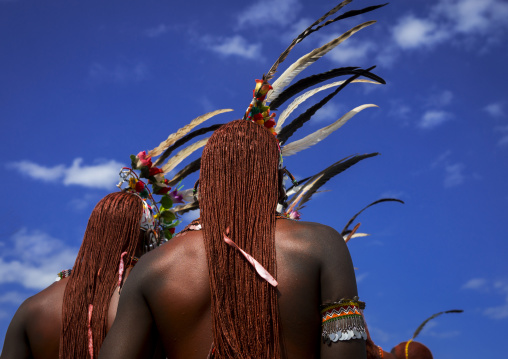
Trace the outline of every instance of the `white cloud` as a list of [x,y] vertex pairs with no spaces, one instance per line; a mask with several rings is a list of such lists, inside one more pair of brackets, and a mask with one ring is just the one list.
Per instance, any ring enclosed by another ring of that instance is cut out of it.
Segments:
[[11,304],[18,305],[23,302],[23,300],[28,296],[25,294],[23,294],[16,291],[10,291],[12,292],[7,292],[1,295],[0,296],[0,304],[3,303],[9,303]]
[[169,26],[168,26],[164,24],[159,24],[158,26],[147,29],[144,31],[145,35],[151,38],[157,37],[166,33],[170,30]]
[[400,199],[408,197],[407,193],[403,191],[384,191],[380,196],[380,198],[393,198]]
[[508,318],[508,281],[502,280],[488,280],[481,278],[472,279],[462,286],[463,289],[471,289],[484,292],[488,292],[489,298],[487,303],[494,303],[496,299],[493,297],[492,292],[496,293],[503,296],[505,300],[501,304],[485,308],[485,305],[482,309],[483,314],[488,317],[492,319],[499,320]]
[[452,151],[448,150],[443,153],[431,164],[431,168],[435,168],[444,164],[448,164],[448,160],[451,154],[451,152]]
[[268,25],[272,26],[276,25],[283,26],[293,23],[296,17],[298,12],[301,8],[301,3],[297,0],[261,0],[254,3],[240,13],[237,20],[240,27],[255,25],[255,26]]
[[374,325],[368,324],[369,333],[374,339],[376,343],[386,343],[393,342],[395,338],[394,339],[395,335],[391,332],[390,332],[380,329]]
[[237,56],[249,59],[256,59],[261,57],[261,44],[249,44],[246,39],[239,35],[234,35],[236,36],[212,40],[208,36],[206,39],[207,43],[211,41],[213,43],[206,46],[213,51],[221,54],[225,56]]
[[8,164],[7,167],[16,169],[23,174],[32,178],[49,182],[60,182],[66,185],[78,185],[86,187],[108,189],[113,189],[118,179],[118,173],[123,164],[112,160],[100,162],[94,165],[86,166],[81,165],[83,160],[80,158],[76,158],[71,166],[67,168],[63,165],[59,165],[52,167],[47,167],[28,161],[22,161]]
[[76,158],[73,162],[72,166],[67,170],[63,182],[66,185],[80,185],[85,187],[89,187],[111,189],[113,184],[118,181],[118,174],[122,164],[113,160],[95,165],[89,166],[81,166],[82,160],[81,158]]
[[312,121],[316,122],[320,122],[339,119],[344,113],[344,107],[334,102],[329,102],[315,113],[316,114],[312,117]]
[[392,33],[395,41],[401,48],[408,49],[432,45],[440,42],[446,40],[447,36],[445,32],[438,30],[437,25],[432,21],[428,19],[421,19],[417,18],[412,15],[410,15],[400,19],[393,29]]
[[444,90],[439,92],[428,97],[427,102],[427,106],[432,107],[443,107],[449,105],[452,101],[454,97],[454,94],[450,91],[448,90]]
[[413,111],[410,105],[408,105],[405,101],[398,99],[394,99],[390,101],[390,107],[388,115],[391,119],[392,118],[398,119],[400,123],[404,125],[408,125],[409,123],[408,119],[410,119],[410,115]]
[[492,103],[484,107],[484,111],[486,111],[490,116],[495,117],[502,117],[505,115],[504,111],[504,107],[502,103],[498,102],[496,103]]
[[357,41],[350,39],[348,39],[330,52],[327,57],[331,60],[336,62],[340,64],[349,64],[353,62],[361,61],[363,59],[368,58],[368,53],[373,51],[376,47],[374,43],[369,41]]
[[315,19],[303,17],[294,21],[287,25],[285,29],[278,35],[279,40],[286,46],[295,38],[300,34],[309,26],[313,23]]
[[205,113],[207,113],[213,111],[216,107],[213,103],[207,96],[203,96],[199,101]]
[[504,146],[508,145],[508,125],[504,126],[499,126],[495,128],[496,131],[501,132],[502,136],[499,140],[498,143],[499,146]]
[[9,283],[17,283],[28,289],[43,289],[54,281],[57,273],[64,269],[68,269],[72,267],[77,253],[77,248],[68,247],[64,242],[54,238],[43,232],[39,231],[30,231],[23,229],[12,236],[11,240],[13,244],[13,248],[7,248],[3,249],[0,255],[0,284]]
[[11,163],[7,164],[7,167],[17,169],[18,171],[35,179],[40,180],[47,182],[54,182],[60,179],[65,173],[65,166],[59,165],[52,167],[45,167],[29,161],[19,161],[21,162]]
[[138,82],[144,80],[148,77],[148,69],[146,65],[141,62],[133,65],[116,65],[109,68],[101,64],[97,63],[92,64],[89,71],[89,75],[92,80],[101,83],[118,83],[122,84],[130,82]]
[[401,18],[392,30],[393,39],[398,46],[403,49],[410,49],[433,46],[453,38],[471,41],[473,37],[488,36],[487,41],[491,41],[508,28],[508,23],[506,19],[508,15],[508,3],[504,0],[440,0],[431,9],[427,16],[418,18],[413,15],[407,15]]
[[467,282],[462,286],[462,289],[483,290],[487,289],[487,280],[483,278],[473,278]]
[[444,185],[446,188],[453,187],[459,185],[463,183],[465,179],[465,175],[463,173],[465,167],[464,165],[460,163],[455,163],[457,164],[446,165],[445,170],[445,174]]
[[508,3],[504,0],[442,0],[434,7],[433,12],[438,16],[446,17],[451,23],[453,31],[460,33],[470,34],[475,33],[489,33],[493,28],[507,25],[506,20],[508,16]]
[[443,184],[445,188],[453,187],[461,184],[468,178],[474,178],[473,175],[464,175],[465,165],[461,163],[453,163],[450,161],[451,151],[447,150],[439,156],[436,160],[431,163],[430,168],[434,169],[438,168],[440,169],[444,169],[444,179]]
[[421,120],[418,124],[418,127],[425,129],[431,129],[436,127],[451,119],[452,115],[446,111],[436,110],[429,110],[424,113]]
[[445,339],[458,336],[462,333],[459,331],[443,331],[440,327],[437,321],[431,321],[426,324],[421,333],[421,335],[431,336],[434,337],[444,339]]
[[89,193],[88,193],[83,196],[79,198],[75,198],[70,201],[69,205],[72,209],[80,211],[90,207],[96,204],[100,199],[97,195]]
[[506,302],[503,304],[499,306],[490,307],[485,309],[484,314],[488,317],[492,319],[504,319],[508,318],[508,298],[506,298]]
[[364,281],[364,280],[368,275],[368,273],[361,273],[363,274],[356,275],[356,282],[359,283]]

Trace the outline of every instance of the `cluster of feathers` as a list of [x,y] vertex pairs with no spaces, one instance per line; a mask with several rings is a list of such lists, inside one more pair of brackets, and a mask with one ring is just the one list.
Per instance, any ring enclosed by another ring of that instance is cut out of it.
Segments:
[[[383,79],[371,72],[375,66],[365,69],[357,67],[341,67],[303,78],[293,84],[293,80],[304,70],[357,32],[375,23],[375,21],[367,21],[355,26],[334,39],[301,57],[288,67],[272,84],[273,89],[268,92],[264,102],[273,111],[277,111],[291,99],[294,99],[280,113],[275,130],[281,149],[282,157],[292,156],[320,142],[342,126],[358,113],[368,108],[377,106],[373,104],[366,104],[353,108],[334,122],[298,140],[289,142],[295,132],[311,119],[314,114],[350,83],[386,84]],[[197,137],[214,131],[223,124],[217,124],[195,130],[195,128],[214,116],[231,111],[233,109],[221,109],[199,116],[170,136],[158,146],[147,154],[153,158],[159,156],[154,165],[159,166],[168,158],[167,163],[162,166],[164,173],[168,173],[174,169],[191,154],[205,145],[210,137],[196,141],[173,155],[176,149],[188,143]],[[336,162],[321,171],[302,180],[287,189],[288,200],[283,207],[284,212],[300,211],[318,190],[333,177],[361,161],[379,155],[379,153],[368,153],[351,155]],[[274,78],[278,68],[286,59],[293,48],[308,36],[324,27],[341,20],[375,10],[387,4],[366,7],[362,9],[348,11],[332,17],[353,0],[345,0],[322,16],[296,37],[262,78],[267,82]],[[395,198],[382,198],[371,203],[362,209],[351,218],[340,232],[346,242],[353,238],[369,235],[364,233],[356,233],[360,224],[353,225],[358,216],[369,207],[384,202],[404,202]],[[400,343],[389,354],[375,345],[369,337],[367,343],[369,359],[378,358],[406,358],[405,350],[407,342]],[[169,182],[170,187],[175,185],[192,173],[199,171],[201,157],[184,166]],[[286,124],[292,113],[308,99],[328,89],[335,90]],[[195,195],[195,201],[175,207],[171,209],[178,215],[199,208],[199,199]],[[428,321],[444,313],[458,313],[462,310],[451,310],[444,312],[436,313],[421,324],[413,336],[410,345],[423,345],[413,341]],[[348,75],[347,79],[321,84],[327,81]],[[423,349],[421,358],[429,358]],[[418,355],[410,357],[417,359]]]
[[[308,67],[359,31],[375,23],[375,21],[367,21],[355,26],[334,39],[301,57],[288,67],[272,84],[272,88],[267,94],[263,102],[273,111],[281,109],[275,130],[281,149],[282,157],[292,156],[318,143],[327,137],[364,109],[377,106],[373,104],[365,104],[352,109],[331,124],[320,129],[298,140],[289,141],[298,129],[308,122],[316,112],[326,104],[350,83],[386,84],[382,78],[371,72],[376,66],[365,69],[357,67],[341,67],[303,78],[293,83],[294,79]],[[194,142],[175,154],[175,150],[191,141],[197,137],[214,131],[223,124],[217,124],[195,130],[195,128],[214,116],[234,110],[231,109],[221,109],[199,116],[188,124],[171,135],[157,147],[147,154],[153,158],[159,156],[153,165],[161,167],[167,174],[194,152],[206,144],[209,137]],[[332,164],[318,173],[300,180],[298,184],[287,189],[288,199],[280,210],[286,213],[303,209],[305,205],[320,188],[331,179],[362,160],[379,155],[379,153],[351,155]],[[387,4],[372,6],[357,10],[352,10],[335,15],[353,0],[345,0],[326,13],[298,35],[282,53],[269,70],[263,77],[263,81],[271,81],[279,68],[294,47],[308,36],[324,27],[341,20],[369,12],[382,7]],[[352,217],[341,233],[346,241],[355,237],[366,236],[366,233],[356,233],[358,224],[353,229],[349,229],[356,217],[367,208],[378,203],[393,201],[403,203],[400,199],[384,198],[370,204]],[[327,89],[335,89],[332,92],[286,124],[292,113],[307,100]],[[199,170],[201,159],[199,158],[184,166],[168,183],[173,186],[191,174]],[[199,199],[195,195],[195,200],[190,203],[174,207],[173,211],[178,215],[199,208]],[[345,79],[324,84],[324,82],[347,76]],[[282,109],[290,99],[294,100]],[[161,164],[167,160],[167,164]]]

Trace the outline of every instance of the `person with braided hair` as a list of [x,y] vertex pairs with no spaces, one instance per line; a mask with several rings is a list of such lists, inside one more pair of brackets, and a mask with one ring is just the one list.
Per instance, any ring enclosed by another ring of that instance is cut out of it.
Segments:
[[116,192],[108,195],[101,200],[92,211],[76,261],[72,270],[62,272],[57,281],[39,293],[28,299],[20,306],[8,328],[1,359],[39,358],[44,359],[69,358],[96,358],[103,340],[114,320],[121,288],[132,267],[143,252],[145,243],[150,240],[153,233],[153,217],[147,204],[137,195],[125,192]]
[[153,337],[160,336],[167,357],[191,359],[222,358],[366,358],[365,329],[361,310],[364,304],[358,301],[354,270],[349,252],[341,235],[331,228],[317,223],[299,222],[282,218],[275,213],[283,191],[279,191],[282,173],[279,167],[280,152],[276,138],[268,129],[249,120],[237,120],[223,126],[214,132],[203,151],[199,182],[200,218],[167,243],[145,256],[132,272],[122,292],[116,319],[103,344],[98,358],[144,358],[150,353]]

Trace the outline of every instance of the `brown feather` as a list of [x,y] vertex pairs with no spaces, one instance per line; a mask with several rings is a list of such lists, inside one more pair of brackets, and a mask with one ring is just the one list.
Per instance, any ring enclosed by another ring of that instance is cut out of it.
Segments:
[[425,320],[416,330],[411,339],[415,339],[417,336],[428,322],[433,319],[443,314],[450,313],[461,313],[464,311],[462,310],[447,310],[449,311],[445,311],[434,314]]
[[169,181],[168,185],[172,187],[173,186],[179,183],[179,182],[190,174],[195,172],[199,170],[200,168],[201,161],[201,157],[200,157],[189,164],[182,169],[170,180]]

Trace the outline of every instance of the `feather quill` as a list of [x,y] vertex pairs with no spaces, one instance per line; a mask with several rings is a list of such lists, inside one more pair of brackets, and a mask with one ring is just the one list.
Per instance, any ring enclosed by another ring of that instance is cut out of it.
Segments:
[[327,126],[322,128],[315,132],[307,136],[302,139],[292,142],[282,147],[281,153],[283,157],[287,157],[295,154],[314,145],[327,137],[343,125],[350,119],[355,115],[366,108],[373,107],[378,107],[373,104],[364,104],[366,105],[359,106],[350,111],[333,123]]
[[352,237],[356,232],[360,226],[362,224],[360,223],[359,222],[347,236],[345,239],[346,244]]
[[213,111],[200,116],[194,119],[187,125],[181,128],[176,132],[172,134],[164,141],[159,144],[160,145],[148,152],[148,156],[154,157],[159,155],[167,148],[175,143],[179,139],[186,135],[188,133],[195,127],[216,115],[227,112],[234,111],[231,109],[221,109],[219,110]]
[[338,161],[312,177],[308,181],[289,201],[290,208],[294,208],[298,203],[297,211],[303,208],[303,205],[310,200],[313,194],[322,186],[332,178],[338,174],[346,170],[355,164],[365,159],[379,155],[379,153],[371,153],[367,154],[350,156],[346,159]]
[[352,75],[359,74],[372,80],[380,84],[386,84],[384,79],[370,72],[370,71],[376,67],[374,66],[366,70],[363,70],[357,67],[346,67],[338,68],[318,74],[309,76],[298,81],[287,88],[275,99],[270,104],[271,110],[275,111],[284,103],[289,99],[294,96],[310,87],[330,79],[345,75]]
[[216,124],[208,127],[193,131],[176,141],[173,145],[166,149],[162,155],[156,160],[153,166],[157,166],[169,157],[174,150],[179,147],[196,137],[209,132],[214,131],[224,124]]
[[186,158],[195,151],[205,145],[210,137],[203,139],[192,144],[180,151],[167,162],[162,168],[163,172],[166,173],[170,172],[173,169]]
[[277,98],[286,86],[301,72],[309,66],[355,33],[366,27],[375,23],[376,21],[372,20],[361,24],[354,27],[335,39],[303,56],[290,66],[272,85],[273,89],[267,96],[266,101],[270,102]]
[[460,310],[454,309],[456,310],[450,310],[441,312],[434,314],[425,320],[416,330],[411,339],[411,340],[415,339],[427,323],[428,322],[433,319],[443,314],[450,313],[462,313],[463,311],[464,310]]
[[371,203],[362,209],[351,218],[341,232],[343,236],[348,234],[350,232],[348,228],[356,219],[360,214],[368,208],[382,202],[398,202],[404,204],[402,200],[394,198],[382,198]]
[[182,169],[170,180],[169,181],[168,185],[172,187],[178,183],[190,174],[195,172],[199,170],[200,168],[201,161],[201,157],[188,164]]
[[[338,81],[310,90],[296,98],[279,116],[277,122],[277,127],[275,128],[275,132],[279,132],[286,119],[298,106],[304,102],[309,98],[318,93],[329,88],[335,87],[343,84],[346,81]],[[364,83],[379,84],[379,82],[372,81],[368,80],[358,79],[350,82],[353,83]]]

